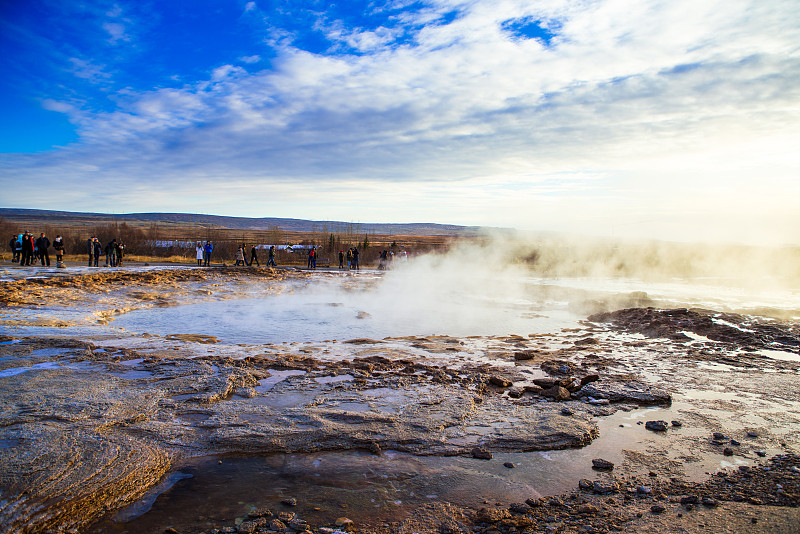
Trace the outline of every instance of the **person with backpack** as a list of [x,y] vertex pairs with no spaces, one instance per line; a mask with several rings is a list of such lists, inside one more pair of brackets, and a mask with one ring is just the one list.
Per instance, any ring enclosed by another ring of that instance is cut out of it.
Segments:
[[269,249],[267,266],[276,266],[275,259],[275,246],[271,245]]
[[56,253],[57,266],[61,266],[63,264],[64,246],[63,239],[61,235],[57,235],[53,242],[53,247]]

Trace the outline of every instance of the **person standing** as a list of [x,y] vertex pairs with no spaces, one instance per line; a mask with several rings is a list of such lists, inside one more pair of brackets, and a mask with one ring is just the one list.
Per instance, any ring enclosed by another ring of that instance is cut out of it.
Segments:
[[204,257],[204,249],[203,245],[201,241],[197,242],[196,250],[196,254],[197,266],[202,266],[203,261]]
[[98,268],[99,264],[99,258],[102,252],[102,246],[98,238],[94,236],[93,241],[93,266]]
[[48,250],[51,244],[45,233],[41,233],[39,238],[37,238],[36,243],[36,248],[39,259],[42,266],[50,266],[50,262]]
[[87,250],[89,258],[88,262],[88,266],[91,267],[93,263],[94,251],[94,239],[95,238],[91,237],[87,239]]
[[355,270],[359,270],[359,259],[358,261],[359,253],[357,247],[353,247],[353,269]]
[[245,259],[244,258],[244,254],[243,247],[239,246],[236,253],[236,260],[234,265],[237,266],[242,265],[246,265]]
[[206,241],[206,243],[204,247],[204,266],[208,267],[210,264],[211,257],[213,249],[213,245],[210,241]]
[[21,253],[20,261],[20,265],[31,265],[32,257],[33,259],[34,245],[33,236],[26,231],[23,235]]
[[267,266],[276,266],[275,259],[275,249],[274,245],[271,245],[269,249]]
[[343,269],[344,255],[344,254],[343,250],[340,250],[338,254],[339,264],[339,268],[340,270]]
[[57,266],[61,266],[63,260],[64,248],[63,239],[61,235],[57,235],[53,242],[53,247],[55,251],[56,255]]
[[253,263],[254,263],[260,267],[260,264],[257,257],[257,249],[255,244],[254,244],[251,249],[251,256],[250,261],[249,263],[251,267]]
[[122,266],[122,260],[123,258],[125,245],[122,241],[118,241],[116,246],[117,256],[116,265],[118,266]]
[[113,267],[116,257],[116,239],[114,238],[105,247],[104,251],[106,258],[105,267]]
[[9,243],[9,246],[12,252],[12,262],[17,263],[19,260],[19,250],[17,246],[18,239],[18,235],[13,235]]

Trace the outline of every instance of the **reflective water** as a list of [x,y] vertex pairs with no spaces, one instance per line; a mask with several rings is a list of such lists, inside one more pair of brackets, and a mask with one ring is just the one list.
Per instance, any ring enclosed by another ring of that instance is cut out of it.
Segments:
[[[618,414],[599,420],[600,437],[584,449],[522,453],[496,453],[491,461],[462,457],[429,457],[386,451],[379,456],[357,451],[239,457],[212,457],[196,458],[179,467],[180,480],[168,479],[169,485],[155,501],[147,504],[148,513],[137,516],[142,511],[140,502],[89,531],[96,533],[116,533],[161,532],[168,526],[182,532],[203,532],[215,527],[232,525],[234,518],[246,516],[252,509],[266,507],[274,512],[291,510],[313,525],[331,525],[338,517],[349,516],[362,522],[409,513],[415,508],[434,499],[479,508],[487,498],[504,502],[522,502],[526,499],[558,494],[573,489],[580,478],[601,479],[608,475],[592,470],[592,458],[603,458],[618,464],[625,460],[625,450],[643,451],[654,442],[667,439],[666,434],[647,431],[642,423],[651,419],[674,419],[675,408],[647,408]],[[702,471],[726,467],[720,462],[730,460],[743,465],[751,462],[740,457],[702,461],[686,467],[689,478],[699,477]],[[297,498],[298,507],[288,508],[280,502],[289,497]],[[702,438],[696,430],[683,428],[669,430]],[[675,450],[676,457],[686,451]]]

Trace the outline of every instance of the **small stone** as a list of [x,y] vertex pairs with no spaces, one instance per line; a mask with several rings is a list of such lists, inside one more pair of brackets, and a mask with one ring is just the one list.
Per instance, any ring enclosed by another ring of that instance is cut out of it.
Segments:
[[611,470],[615,467],[613,463],[604,459],[592,459],[593,469],[602,470]]
[[687,504],[696,504],[699,502],[699,498],[694,495],[690,495],[692,496],[685,496],[680,499],[680,503],[684,505]]
[[673,420],[672,422],[671,420],[671,425],[674,427],[682,427],[682,422],[677,420]]
[[543,390],[540,394],[543,396],[551,398],[558,401],[562,401],[569,400],[571,397],[570,392],[565,388],[561,386],[556,385],[551,388]]
[[767,453],[764,451],[759,450],[755,451],[755,454],[759,456],[760,457],[766,457]]
[[741,443],[734,439],[731,439],[730,442],[731,445],[734,446],[739,446],[740,444]]
[[606,494],[615,493],[619,491],[619,484],[614,481],[609,482],[599,481],[595,481],[593,484],[593,492],[600,494]]
[[273,513],[269,509],[265,508],[256,508],[248,513],[248,516],[252,518],[265,517],[272,517]]
[[652,493],[652,488],[648,486],[639,486],[637,489],[637,494],[642,495],[648,495]]
[[269,529],[275,531],[280,532],[284,532],[288,529],[284,523],[277,519],[273,519],[269,524]]
[[339,517],[341,518],[337,518],[334,524],[338,527],[342,528],[343,527],[353,526],[354,522],[350,519],[346,517]]
[[662,513],[666,510],[665,507],[659,504],[654,504],[650,509],[653,514],[658,514]]
[[718,501],[712,498],[708,497],[703,497],[701,501],[704,506],[710,507],[714,507],[718,505]]
[[369,452],[373,454],[374,455],[380,455],[381,453],[381,448],[379,444],[375,442],[371,442],[369,446]]
[[502,377],[497,376],[493,375],[489,378],[489,382],[494,385],[498,387],[505,388],[512,386],[512,382]]
[[561,415],[567,416],[571,416],[575,413],[569,408],[565,407],[561,409]]
[[259,525],[254,521],[244,521],[238,525],[237,530],[238,534],[252,534],[257,529]]
[[755,438],[759,437],[758,433],[757,433],[753,431],[747,431],[746,435],[747,435],[748,438]]
[[731,448],[726,447],[723,451],[723,454],[726,456],[731,456],[735,453],[734,452]]
[[666,421],[660,420],[653,421],[646,421],[645,428],[649,430],[659,432],[667,430],[668,424]]
[[578,484],[580,489],[586,491],[592,491],[594,488],[594,484],[591,480],[585,479],[580,479]]
[[522,514],[526,514],[530,512],[530,508],[527,504],[521,503],[512,503],[508,509],[513,513]]
[[578,505],[575,509],[576,513],[585,514],[591,515],[599,513],[599,509],[595,506],[590,504],[584,504],[582,505]]
[[477,512],[476,519],[478,522],[489,523],[494,523],[501,520],[510,518],[511,514],[509,510],[496,508],[482,508]]
[[491,460],[493,457],[491,452],[484,448],[480,447],[474,447],[471,451],[473,458],[485,460]]
[[286,498],[281,501],[283,505],[289,506],[293,506],[291,507],[297,506],[297,499],[295,498]]
[[293,512],[289,512],[283,511],[285,512],[280,512],[278,515],[278,519],[283,522],[287,523],[296,519],[297,515]]
[[713,439],[721,441],[726,440],[725,435],[719,432],[713,432],[712,435]]
[[178,534],[178,531],[175,529],[171,527],[169,527],[164,530],[164,533],[167,534]]
[[504,465],[504,467],[511,469],[515,468],[515,465],[511,462],[506,462],[502,465]]

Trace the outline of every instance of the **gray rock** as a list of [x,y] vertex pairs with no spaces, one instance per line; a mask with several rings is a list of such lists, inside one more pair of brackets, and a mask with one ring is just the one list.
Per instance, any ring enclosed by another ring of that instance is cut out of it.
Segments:
[[600,470],[612,470],[614,467],[614,463],[606,460],[598,458],[592,460],[593,468]]
[[594,481],[593,486],[593,492],[600,494],[609,494],[618,492],[620,488],[619,484],[615,481]]
[[577,392],[576,397],[580,398],[584,397],[603,398],[608,399],[611,403],[620,402],[629,402],[641,405],[650,405],[671,404],[671,395],[664,390],[649,385],[639,381],[632,380],[624,382],[600,381],[586,384]]
[[655,420],[651,421],[646,421],[645,428],[652,431],[661,432],[666,431],[668,426],[668,422],[661,420]]

